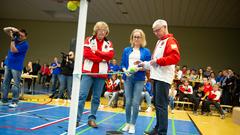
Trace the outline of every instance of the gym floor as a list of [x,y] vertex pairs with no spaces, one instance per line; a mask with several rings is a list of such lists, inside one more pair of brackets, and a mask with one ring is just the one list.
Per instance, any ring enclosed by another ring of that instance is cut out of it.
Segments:
[[[14,109],[7,106],[0,106],[0,133],[6,135],[36,135],[40,134],[53,135],[65,135],[68,128],[69,103],[62,100],[57,101],[49,99],[47,94],[42,94],[30,95],[24,94],[24,100],[21,100],[18,107]],[[168,132],[169,135],[196,135],[200,134],[209,135],[223,135],[227,134],[236,135],[240,133],[240,126],[232,122],[231,115],[228,113],[225,119],[220,119],[218,113],[212,116],[192,115],[192,111],[179,110],[175,110],[173,114],[169,113],[169,117]],[[87,135],[91,134],[102,135],[106,134],[106,131],[121,131],[125,123],[125,118],[124,109],[122,109],[122,102],[119,102],[119,108],[104,107],[107,103],[106,99],[102,98],[101,101],[101,106],[97,114],[97,123],[99,127],[98,129],[93,129],[87,125],[87,118],[89,111],[90,106],[90,102],[86,102],[84,114],[80,125],[77,129],[76,134],[78,135],[82,134]],[[136,125],[136,135],[142,135],[144,131],[151,129],[154,125],[156,121],[154,111],[147,113],[143,111],[139,113],[139,116]],[[142,103],[142,109],[144,110],[146,107],[145,103]]]

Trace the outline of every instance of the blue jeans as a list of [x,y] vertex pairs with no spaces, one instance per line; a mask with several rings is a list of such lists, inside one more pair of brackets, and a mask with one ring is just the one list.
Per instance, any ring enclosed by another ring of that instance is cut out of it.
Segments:
[[169,97],[169,104],[172,111],[174,108],[174,97],[170,96]]
[[67,89],[67,95],[69,100],[71,98],[72,84],[73,77],[72,76],[68,76],[61,74],[59,76],[60,85],[59,89],[59,93],[58,98],[61,98],[63,95],[65,89]]
[[56,89],[58,81],[61,81],[58,79],[60,79],[59,75],[60,77],[60,74],[52,74],[52,79],[51,77],[52,85],[52,92],[53,94],[56,93]]
[[79,97],[78,114],[77,121],[80,122],[83,110],[84,110],[85,102],[89,92],[90,88],[92,88],[92,92],[93,92],[92,96],[91,105],[91,112],[88,118],[90,120],[95,120],[96,118],[96,114],[100,103],[100,99],[103,88],[105,83],[105,79],[101,78],[96,78],[91,76],[85,75],[83,75],[81,79],[80,93]]
[[135,125],[138,116],[139,110],[140,101],[141,97],[141,94],[144,88],[144,81],[135,81],[134,79],[134,75],[130,75],[132,76],[126,78],[126,80],[124,84],[125,91],[126,103],[125,107],[126,115],[126,122],[131,124]]
[[8,94],[10,87],[11,79],[15,80],[14,81],[14,83],[12,87],[12,91],[13,95],[12,102],[14,103],[18,103],[19,99],[20,88],[21,74],[22,72],[17,70],[11,69],[6,66],[5,67],[4,77],[3,86],[3,97],[2,102],[6,103],[7,101],[8,103]]
[[157,122],[155,128],[156,129],[158,130],[158,135],[165,135],[167,134],[168,124],[168,98],[170,86],[170,84],[162,81],[154,80],[153,85],[154,98],[153,96],[154,101],[154,105],[156,110],[156,114]]
[[147,104],[147,106],[150,107],[151,105],[151,98],[150,94],[146,91],[145,91],[141,93],[141,97],[140,106],[141,104],[145,97]]

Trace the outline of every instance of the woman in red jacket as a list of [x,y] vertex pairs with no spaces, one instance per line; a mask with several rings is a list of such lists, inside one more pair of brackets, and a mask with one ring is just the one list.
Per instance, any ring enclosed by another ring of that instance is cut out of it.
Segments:
[[112,42],[108,40],[106,38],[109,33],[109,29],[108,25],[104,22],[101,21],[96,23],[93,29],[93,36],[89,37],[86,38],[84,45],[84,52],[83,56],[84,58],[83,63],[83,67],[82,72],[85,73],[100,73],[97,75],[83,75],[81,79],[80,95],[79,100],[78,110],[77,125],[78,127],[81,117],[85,103],[87,97],[90,89],[92,86],[93,95],[92,93],[91,108],[91,112],[88,118],[88,125],[94,128],[97,128],[97,125],[95,121],[96,119],[96,115],[100,102],[100,97],[104,86],[105,80],[108,76],[107,75],[109,68],[108,62],[114,57],[114,51],[112,46]]

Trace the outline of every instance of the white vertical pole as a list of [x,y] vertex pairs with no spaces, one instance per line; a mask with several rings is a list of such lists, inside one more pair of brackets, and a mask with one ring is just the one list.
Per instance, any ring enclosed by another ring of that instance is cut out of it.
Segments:
[[85,38],[86,24],[87,19],[88,1],[86,0],[81,0],[80,3],[79,15],[78,22],[78,27],[76,41],[75,61],[74,67],[72,89],[71,101],[70,108],[69,120],[68,129],[68,135],[75,135],[76,131],[76,125],[78,108],[78,104],[80,87],[80,80],[82,72],[82,67],[83,51],[83,47]]

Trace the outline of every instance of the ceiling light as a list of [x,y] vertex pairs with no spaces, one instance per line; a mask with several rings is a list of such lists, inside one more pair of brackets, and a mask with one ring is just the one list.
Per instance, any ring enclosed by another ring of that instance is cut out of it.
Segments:
[[127,11],[123,11],[122,14],[126,14],[125,15],[129,13]]
[[124,4],[120,1],[117,1],[116,3],[117,5],[121,5]]

